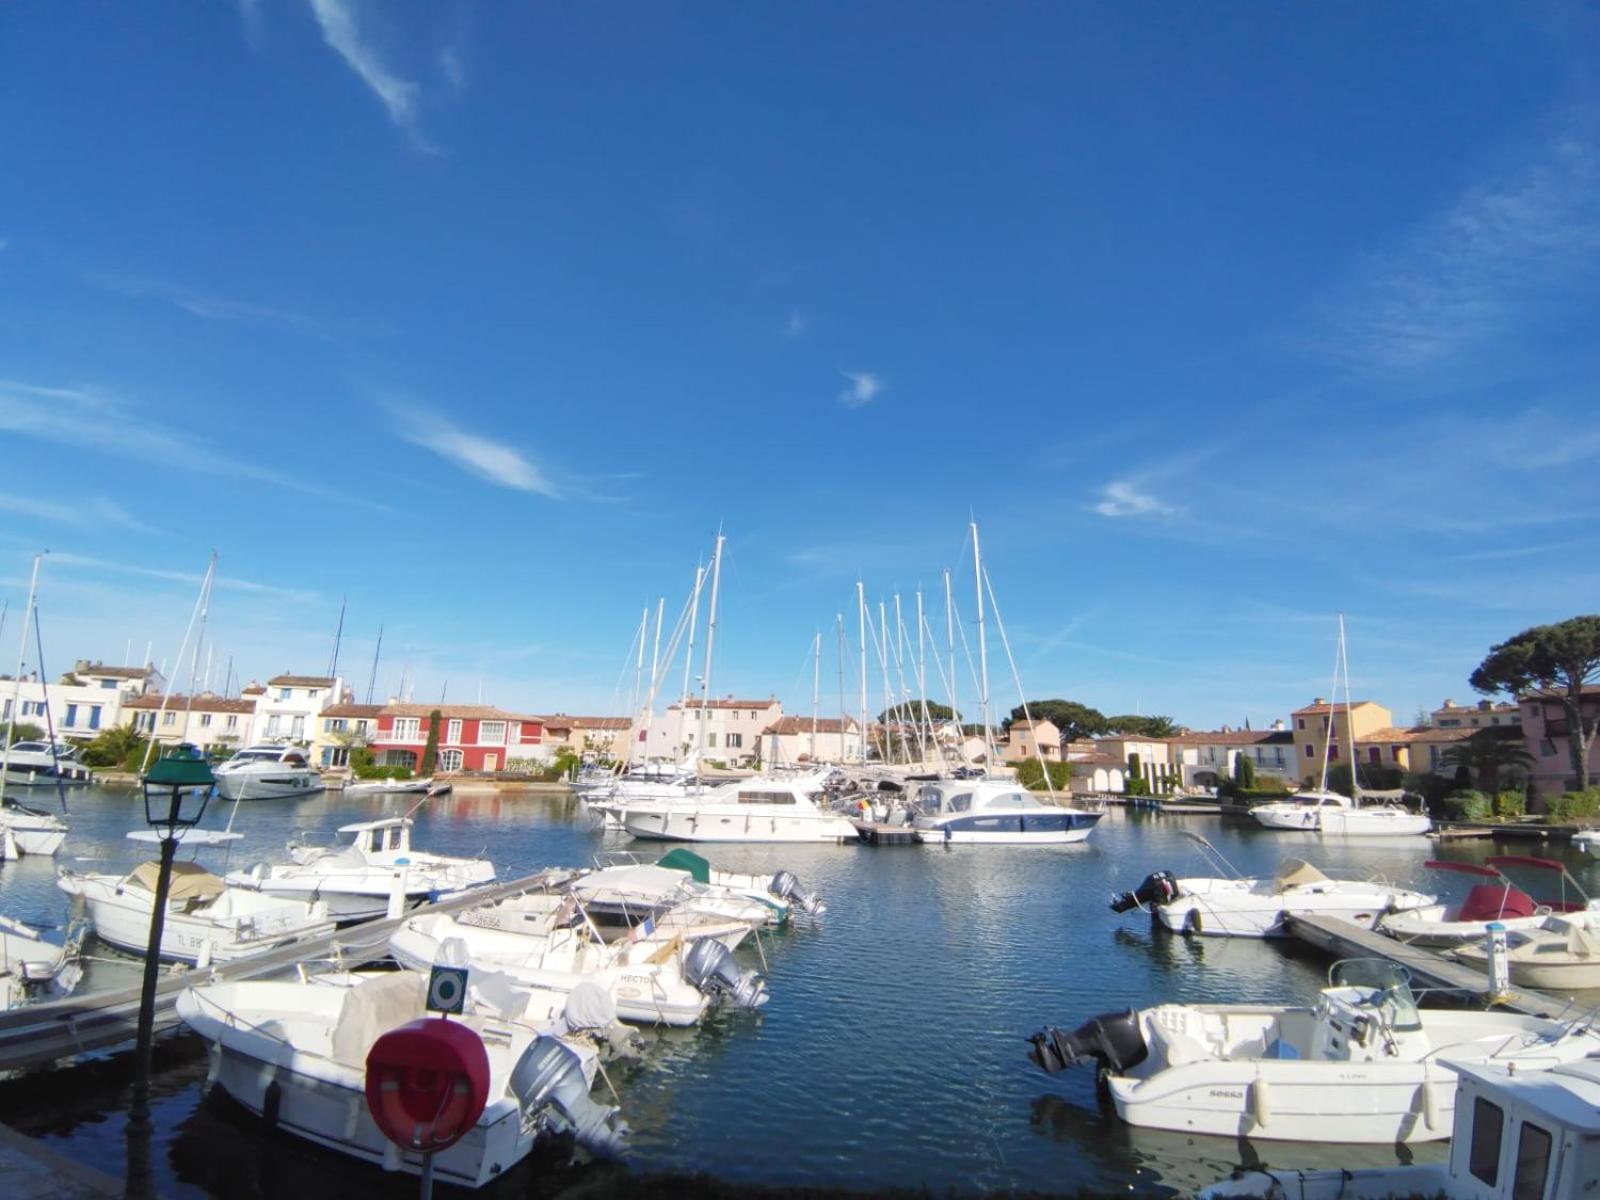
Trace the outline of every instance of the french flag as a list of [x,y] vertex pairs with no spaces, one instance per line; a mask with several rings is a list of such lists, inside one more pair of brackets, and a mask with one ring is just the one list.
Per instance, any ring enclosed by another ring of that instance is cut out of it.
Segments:
[[637,941],[651,936],[655,930],[656,924],[653,915],[644,921],[632,927],[628,936],[628,941]]

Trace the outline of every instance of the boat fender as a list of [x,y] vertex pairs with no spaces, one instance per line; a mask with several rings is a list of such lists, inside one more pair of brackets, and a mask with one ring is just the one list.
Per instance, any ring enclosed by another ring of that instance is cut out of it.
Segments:
[[197,954],[196,968],[200,970],[208,969],[211,965],[214,951],[214,942],[210,939],[204,939]]
[[1050,1026],[1029,1038],[1029,1058],[1044,1071],[1053,1074],[1070,1066],[1092,1062],[1106,1072],[1119,1073],[1144,1061],[1148,1055],[1148,1047],[1142,1032],[1137,1012],[1131,1009],[1094,1016],[1070,1034]]
[[1440,1115],[1433,1090],[1426,1078],[1420,1083],[1421,1099],[1421,1104],[1423,1123],[1428,1130],[1438,1130],[1440,1126]]
[[220,1041],[211,1043],[207,1053],[207,1070],[202,1089],[203,1092],[208,1092],[215,1083],[220,1075],[222,1064],[222,1046]]
[[281,1084],[274,1078],[267,1086],[263,1094],[262,1117],[269,1128],[274,1128],[278,1125],[281,1103]]
[[1198,908],[1190,909],[1186,915],[1183,932],[1187,934],[1200,935],[1204,933],[1202,916]]
[[1267,1081],[1258,1074],[1249,1086],[1247,1104],[1251,1118],[1256,1128],[1265,1128],[1270,1122],[1272,1116],[1270,1090]]
[[1161,870],[1148,875],[1136,889],[1113,895],[1110,902],[1111,911],[1120,914],[1137,907],[1156,907],[1169,902],[1179,895],[1176,879],[1169,870]]

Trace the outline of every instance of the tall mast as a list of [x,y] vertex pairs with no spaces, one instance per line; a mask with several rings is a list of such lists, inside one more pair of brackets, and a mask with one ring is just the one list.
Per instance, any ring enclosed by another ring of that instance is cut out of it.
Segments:
[[[891,713],[895,714],[898,721],[898,711],[890,680],[887,635],[887,607],[885,602],[880,598],[877,644],[879,663],[882,680],[885,709],[884,713],[886,725]],[[901,747],[909,762],[909,753],[906,747],[902,730]],[[891,743],[887,728],[885,734],[885,746],[888,747]]]
[[365,702],[368,706],[372,704],[378,670],[384,631],[384,626],[380,623],[380,629],[375,647],[373,661],[369,679]]
[[701,703],[699,717],[699,732],[697,742],[697,752],[699,756],[704,756],[707,718],[707,705],[711,689],[714,645],[717,618],[720,576],[720,566],[725,538],[720,529],[716,539],[711,573],[712,580],[708,616],[704,670],[701,682]]
[[327,675],[331,678],[336,678],[343,626],[346,612],[347,596],[341,596],[341,607]]
[[641,623],[637,637],[636,666],[635,677],[630,707],[633,718],[637,718],[641,696],[644,646],[647,639],[649,626],[649,611],[647,602],[642,609]]
[[822,645],[820,629],[815,632],[814,645],[814,676],[810,756],[814,765],[817,760],[818,715],[820,704],[820,674]]
[[[846,644],[846,636],[842,611],[836,613],[836,623],[838,647],[838,690],[840,729],[840,759],[842,763],[849,761],[846,749],[846,734],[848,715],[846,704],[845,666]],[[863,737],[863,763],[865,742]]]
[[9,767],[15,728],[20,715],[20,698],[22,677],[31,623],[33,619],[39,573],[43,554],[37,554],[34,558],[28,595],[25,608],[9,719],[7,723],[3,753],[0,751],[0,790],[2,790]]
[[866,761],[867,749],[867,730],[869,726],[867,671],[866,616],[866,606],[864,596],[864,582],[858,579],[857,588],[858,597],[860,709],[862,717],[862,760],[864,765]]
[[[181,669],[182,659],[190,644],[190,640],[199,621],[202,638],[204,629],[203,614],[207,612],[211,588],[217,565],[217,552],[213,551],[176,660],[177,669]],[[167,691],[162,693],[162,701],[149,729],[150,736],[146,746],[140,769],[141,774],[147,767],[155,747],[172,692]],[[191,670],[190,701],[192,706],[193,678]]]
[[1353,722],[1351,684],[1349,673],[1344,619],[1342,611],[1339,615],[1339,650],[1345,685],[1345,710],[1351,769],[1352,803],[1358,805],[1360,801],[1359,768],[1355,735]]
[[994,757],[987,664],[984,592],[978,528],[974,519],[970,524],[973,548],[977,605],[977,622],[979,653],[980,709],[986,747],[991,763]]
[[[957,703],[956,646],[953,597],[951,572],[946,568],[943,572],[947,642],[949,658],[949,673],[947,682],[952,718],[960,728],[961,722],[956,707]],[[964,746],[964,730],[960,735]]]
[[694,587],[691,602],[691,611],[683,680],[680,698],[680,712],[686,708],[690,692],[690,684],[698,618],[699,602],[706,570],[701,562],[697,562]]
[[661,629],[664,613],[664,596],[658,596],[655,632],[652,654],[650,685],[646,710],[643,725],[644,732],[642,738],[636,736],[628,756],[631,761],[635,756],[635,751],[642,740],[645,750],[645,758],[648,762],[649,744],[649,731],[653,723],[653,710],[659,687]]

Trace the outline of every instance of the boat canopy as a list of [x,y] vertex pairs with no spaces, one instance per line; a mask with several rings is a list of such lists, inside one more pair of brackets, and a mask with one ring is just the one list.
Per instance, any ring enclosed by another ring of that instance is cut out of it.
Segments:
[[1300,859],[1286,859],[1280,866],[1274,881],[1274,890],[1281,891],[1307,884],[1327,881],[1329,877],[1312,865]]
[[377,829],[386,829],[400,827],[410,827],[413,823],[412,819],[404,817],[392,817],[369,821],[353,823],[338,827],[337,832],[343,834],[357,834]]
[[[244,834],[222,830],[191,828],[178,830],[175,840],[183,844],[193,846],[212,846],[225,844],[243,839]],[[165,835],[157,830],[149,829],[131,831],[125,835],[128,840],[144,843],[158,843],[165,840]]]
[[[171,866],[169,901],[206,900],[219,895],[226,889],[223,881],[193,862],[173,862]],[[160,868],[159,862],[149,861],[137,867],[129,876],[133,881],[153,893],[157,890]]]
[[671,851],[658,860],[657,866],[670,870],[686,872],[698,883],[710,884],[710,868],[706,859],[684,848],[678,848]]
[[1445,871],[1449,871],[1497,879],[1501,877],[1498,871],[1490,867],[1470,863],[1439,860],[1428,860],[1423,864],[1425,868]]

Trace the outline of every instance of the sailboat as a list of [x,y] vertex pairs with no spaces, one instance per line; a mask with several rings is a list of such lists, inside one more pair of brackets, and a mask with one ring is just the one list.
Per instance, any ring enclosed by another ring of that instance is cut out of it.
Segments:
[[1342,676],[1344,691],[1344,717],[1350,745],[1352,797],[1327,789],[1330,748],[1336,737],[1336,702],[1326,706],[1330,724],[1324,744],[1318,788],[1297,793],[1286,799],[1255,806],[1249,810],[1258,823],[1269,829],[1306,831],[1335,836],[1422,835],[1431,830],[1431,821],[1424,813],[1412,811],[1390,800],[1363,805],[1359,777],[1359,756],[1354,729],[1344,619],[1340,613],[1338,651],[1335,668],[1334,696]]
[[[64,841],[69,827],[63,819],[50,812],[6,798],[0,799],[0,859],[29,854],[47,856],[55,854]],[[12,781],[12,760],[19,747],[30,743],[15,743],[13,735],[21,709],[21,687],[30,631],[34,633],[40,652],[36,663],[41,681],[45,676],[42,661],[42,639],[38,633],[37,610],[37,587],[42,555],[35,555],[23,620],[17,667],[13,682],[9,719],[6,723],[4,749],[0,753],[0,785]],[[60,790],[66,780],[56,757],[54,733],[47,700],[44,705],[49,737],[47,745],[51,780]],[[65,793],[60,791],[61,808],[65,812]]]

